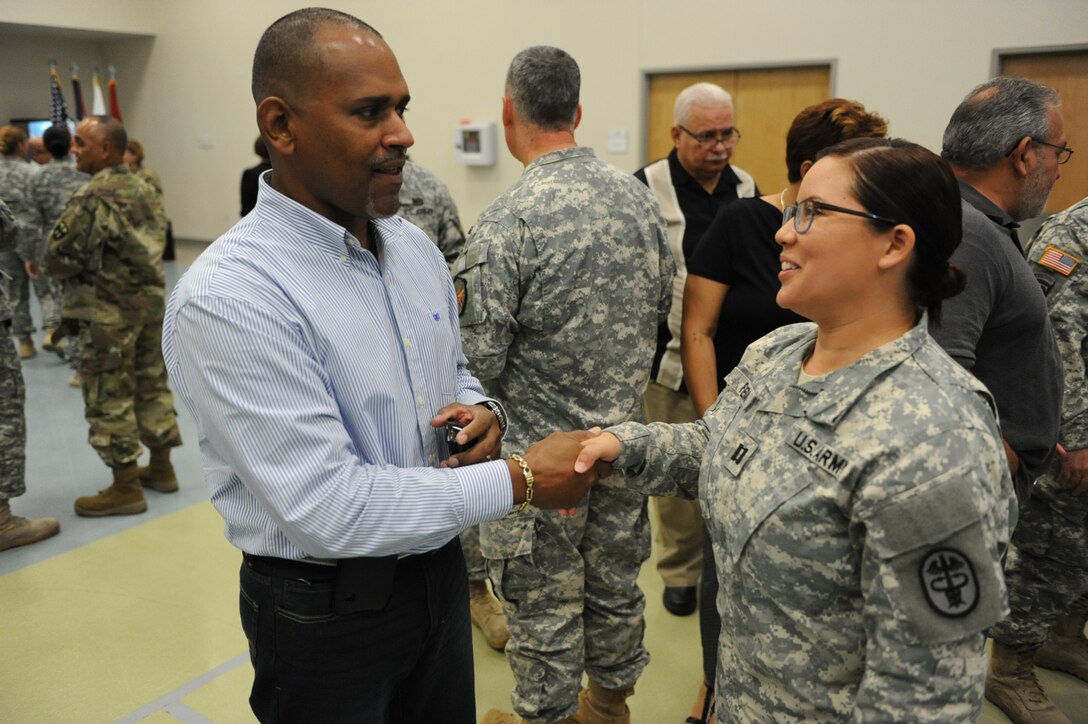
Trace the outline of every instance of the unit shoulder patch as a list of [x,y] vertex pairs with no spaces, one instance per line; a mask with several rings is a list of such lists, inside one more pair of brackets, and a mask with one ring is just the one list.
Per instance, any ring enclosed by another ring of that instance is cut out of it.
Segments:
[[951,618],[960,618],[968,615],[974,610],[980,599],[979,581],[971,561],[961,552],[952,548],[938,548],[922,557],[918,572],[925,597],[930,606],[940,615]]

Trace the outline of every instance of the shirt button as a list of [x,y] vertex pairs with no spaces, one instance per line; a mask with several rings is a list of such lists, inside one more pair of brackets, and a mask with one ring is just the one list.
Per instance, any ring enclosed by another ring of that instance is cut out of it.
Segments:
[[425,406],[425,398],[421,395],[420,395],[417,400],[418,404],[421,408]]
[[406,349],[411,347],[411,343],[410,338],[405,337],[403,341],[404,345]]
[[341,264],[346,264],[348,260],[348,258],[346,254],[344,254],[340,256],[340,260],[339,260]]

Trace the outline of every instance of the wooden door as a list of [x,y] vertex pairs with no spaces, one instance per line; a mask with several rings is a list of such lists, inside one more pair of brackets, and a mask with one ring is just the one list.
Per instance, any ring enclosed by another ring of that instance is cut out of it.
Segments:
[[1088,196],[1088,50],[1001,55],[999,66],[1002,75],[1030,78],[1056,89],[1062,98],[1062,109],[1068,146],[1077,151],[1067,163],[1061,167],[1061,177],[1054,186],[1046,207],[1046,212],[1056,212],[1069,207]]
[[715,82],[733,95],[735,123],[742,135],[731,162],[752,174],[763,193],[775,193],[786,186],[785,136],[796,114],[805,107],[826,100],[830,95],[830,66],[822,65],[804,67],[652,74],[648,76],[647,162],[666,156],[673,147],[670,130],[674,124],[673,109],[675,99],[679,92],[694,82]]

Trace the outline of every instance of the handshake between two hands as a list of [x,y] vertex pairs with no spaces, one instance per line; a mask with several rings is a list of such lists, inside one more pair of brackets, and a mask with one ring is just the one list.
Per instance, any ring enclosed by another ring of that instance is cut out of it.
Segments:
[[[618,438],[597,428],[567,432],[554,432],[530,446],[523,456],[533,475],[534,480],[532,504],[538,508],[569,510],[582,500],[592,485],[612,472],[610,462],[618,458],[621,448]],[[473,445],[463,452],[454,455],[442,463],[445,468],[501,459],[501,432],[494,414],[484,406],[455,404],[442,408],[430,424],[438,428],[453,420],[464,427],[457,435],[456,442],[463,445],[473,441]],[[521,503],[525,497],[525,482],[520,466],[512,460],[507,460],[514,483],[514,503]]]

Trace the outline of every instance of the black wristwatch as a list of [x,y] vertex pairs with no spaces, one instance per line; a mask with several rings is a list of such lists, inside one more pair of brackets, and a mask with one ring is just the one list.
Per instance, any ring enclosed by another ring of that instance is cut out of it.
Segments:
[[479,403],[481,406],[485,407],[494,414],[498,422],[500,429],[500,434],[504,437],[506,432],[508,423],[506,415],[501,405],[493,400],[485,400]]

